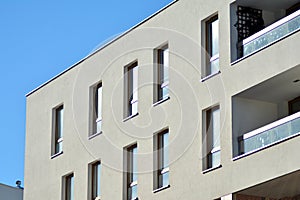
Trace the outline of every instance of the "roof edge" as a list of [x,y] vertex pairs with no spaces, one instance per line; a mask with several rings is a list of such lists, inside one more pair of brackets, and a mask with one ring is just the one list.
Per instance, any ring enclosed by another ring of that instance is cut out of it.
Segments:
[[0,186],[3,187],[10,188],[11,189],[23,191],[24,189],[25,188],[20,188],[9,185],[2,183],[0,183]]
[[135,25],[130,28],[126,31],[119,35],[113,39],[105,43],[93,52],[89,54],[85,57],[74,64],[72,65],[68,68],[52,78],[26,94],[25,97],[29,97],[29,96],[37,91],[43,87],[56,79],[72,69],[81,63],[95,54],[108,46],[121,38],[140,26],[154,17],[159,14],[163,11],[170,7],[172,5],[179,1],[180,0],[173,0],[173,1],[157,11],[151,15]]

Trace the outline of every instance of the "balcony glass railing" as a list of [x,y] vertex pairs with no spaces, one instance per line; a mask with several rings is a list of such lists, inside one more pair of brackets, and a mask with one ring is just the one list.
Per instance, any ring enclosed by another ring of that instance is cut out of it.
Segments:
[[300,10],[297,11],[276,22],[262,30],[247,38],[243,40],[243,56],[246,56],[256,51],[261,49],[266,46],[271,44],[297,31],[300,29]]
[[300,132],[300,112],[294,114],[279,120],[260,128],[250,132],[243,135],[239,138],[239,147],[240,155],[243,154],[251,152],[271,145],[275,143],[277,143],[294,136],[298,135]]

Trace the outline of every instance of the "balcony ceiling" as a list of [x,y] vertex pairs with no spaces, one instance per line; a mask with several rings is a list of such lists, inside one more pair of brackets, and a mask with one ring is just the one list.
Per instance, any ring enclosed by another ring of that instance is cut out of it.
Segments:
[[[253,99],[270,102],[279,103],[285,101],[289,101],[299,96],[300,96],[300,66],[297,66],[293,68],[261,83],[261,84],[255,86],[237,95],[239,97]],[[299,80],[298,82],[294,82],[295,80]]]
[[295,4],[300,2],[299,0],[238,0],[237,3],[238,5],[250,7],[260,9],[269,10],[286,9],[290,7]]
[[279,199],[286,197],[293,197],[300,194],[300,186],[299,188],[300,182],[300,171],[295,172],[272,180],[253,187],[252,187],[237,193],[241,194],[253,196],[266,197],[272,198]]

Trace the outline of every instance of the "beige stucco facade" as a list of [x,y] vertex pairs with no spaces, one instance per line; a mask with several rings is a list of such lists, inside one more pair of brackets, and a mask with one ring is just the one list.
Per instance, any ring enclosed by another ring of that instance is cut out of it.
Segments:
[[[294,137],[274,145],[246,155],[238,155],[236,146],[237,136],[233,130],[242,130],[237,124],[247,124],[245,111],[254,113],[256,109],[240,110],[233,97],[254,99],[272,91],[279,97],[281,89],[272,87],[277,80],[281,83],[287,81],[291,82],[300,77],[299,67],[300,61],[300,33],[296,32],[273,44],[251,55],[232,63],[232,15],[231,8],[236,2],[232,0],[182,0],[176,1],[125,34],[76,64],[66,71],[27,95],[25,173],[25,181],[24,200],[51,199],[62,199],[62,177],[70,173],[74,173],[74,199],[88,199],[88,164],[100,159],[102,165],[101,178],[101,199],[123,200],[123,148],[131,144],[137,143],[138,159],[138,198],[142,200],[175,199],[195,199],[211,200],[220,198],[233,200],[235,194],[255,186],[292,173],[297,177],[300,169],[299,149],[300,137]],[[221,165],[216,168],[203,173],[203,110],[219,104],[220,110],[220,129]],[[153,135],[164,128],[169,128],[170,187],[158,192],[153,193]],[[219,59],[220,73],[201,81],[204,76],[202,70],[204,48],[202,42],[203,32],[203,20],[218,13],[219,25]],[[154,50],[167,42],[170,52],[169,83],[170,92],[169,99],[157,105],[153,105],[153,70]],[[134,61],[138,61],[138,115],[123,121],[124,67]],[[101,80],[103,89],[102,109],[102,133],[89,139],[90,87]],[[60,104],[64,104],[63,153],[53,157],[51,153],[53,109]],[[266,91],[251,90],[245,95],[240,94],[245,90],[253,88],[264,82]],[[292,91],[300,91],[300,85],[294,85],[286,102],[300,95]],[[245,128],[250,131],[278,119],[275,115],[274,119]],[[272,197],[272,189],[262,187],[268,196],[263,197]],[[270,110],[277,112],[278,104],[270,105]],[[261,196],[266,194],[257,192],[254,188],[252,196]],[[269,102],[262,97],[258,100]],[[297,194],[296,188],[290,193]],[[267,81],[275,77],[275,81]],[[253,2],[249,0],[240,3]],[[272,4],[271,0],[265,2]]]

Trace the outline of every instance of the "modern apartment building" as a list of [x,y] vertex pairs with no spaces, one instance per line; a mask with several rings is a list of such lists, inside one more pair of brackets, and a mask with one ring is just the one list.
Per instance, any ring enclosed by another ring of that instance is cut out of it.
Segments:
[[25,173],[25,200],[55,199],[68,200],[134,200],[183,199],[196,200],[293,200],[300,199],[300,111],[300,31],[300,0],[179,0],[172,3],[69,68],[27,95],[27,113]]

